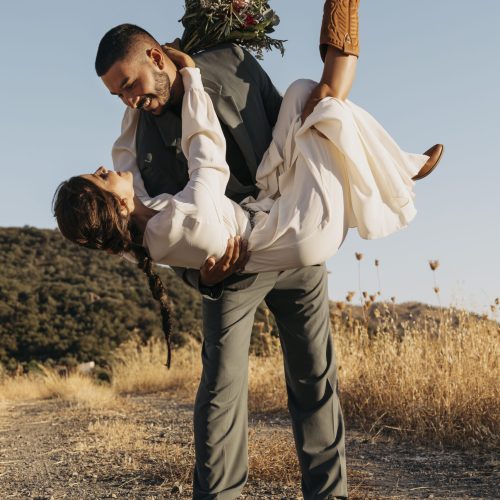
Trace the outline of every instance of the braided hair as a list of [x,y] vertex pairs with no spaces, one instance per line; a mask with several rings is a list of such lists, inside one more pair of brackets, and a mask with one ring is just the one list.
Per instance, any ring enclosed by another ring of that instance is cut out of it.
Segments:
[[88,179],[77,176],[61,183],[56,190],[53,201],[53,212],[62,235],[69,240],[86,248],[103,250],[113,254],[131,253],[137,261],[138,266],[146,275],[153,298],[159,302],[162,320],[162,326],[167,346],[167,359],[166,366],[170,369],[171,359],[171,316],[167,292],[158,274],[153,271],[153,262],[146,249],[140,244],[141,236],[129,213],[123,214],[119,197],[113,193],[102,189]]

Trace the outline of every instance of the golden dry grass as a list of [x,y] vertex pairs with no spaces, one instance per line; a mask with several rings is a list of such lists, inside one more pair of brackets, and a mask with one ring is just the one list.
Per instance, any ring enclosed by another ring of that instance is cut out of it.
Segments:
[[[344,314],[332,318],[338,363],[342,402],[348,425],[359,425],[373,433],[389,429],[415,440],[463,446],[478,445],[490,447],[499,445],[500,396],[499,385],[499,324],[465,312],[443,311],[440,321],[423,322],[419,327],[409,322],[403,325],[403,331],[397,331],[389,309],[381,306],[378,333],[369,335],[366,326]],[[116,352],[113,368],[112,385],[97,384],[87,377],[75,373],[63,378],[48,370],[40,374],[6,379],[0,384],[0,401],[36,399],[56,397],[88,405],[111,405],[121,394],[160,391],[168,391],[177,399],[193,401],[200,374],[199,347],[193,342],[174,352],[172,370],[164,367],[165,353],[161,342],[151,341],[143,347],[132,341],[124,345]],[[267,356],[251,356],[250,367],[249,403],[251,410],[259,412],[286,411],[286,405],[281,354],[275,343],[263,334],[263,342]]]
[[0,386],[0,401],[23,401],[40,399],[59,398],[74,403],[90,407],[106,407],[113,406],[116,402],[116,394],[111,387],[97,384],[88,376],[77,373],[72,373],[67,376],[60,376],[56,370],[42,367],[39,374],[20,375],[4,379]]
[[364,328],[337,328],[336,346],[339,354],[343,406],[349,420],[360,423],[370,432],[391,429],[419,441],[426,440],[460,446],[476,445],[499,446],[500,398],[498,365],[500,349],[498,324],[465,312],[443,311],[439,324],[427,321],[421,326],[407,323],[402,334],[391,332],[390,324],[386,323],[375,335],[370,337]]

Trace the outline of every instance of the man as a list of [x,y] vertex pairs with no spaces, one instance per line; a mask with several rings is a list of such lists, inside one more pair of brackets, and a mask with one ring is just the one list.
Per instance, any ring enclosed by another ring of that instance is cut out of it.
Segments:
[[[194,426],[196,458],[193,491],[194,499],[235,499],[240,494],[248,476],[247,442],[247,404],[248,352],[255,311],[263,299],[275,316],[283,349],[288,402],[302,474],[302,488],[305,499],[347,498],[343,421],[338,399],[335,358],[329,327],[329,308],[325,265],[245,276],[233,272],[245,265],[245,245],[240,242],[229,242],[226,254],[218,263],[209,258],[201,270],[175,270],[184,280],[203,294],[203,319],[204,339],[202,351],[203,370],[194,408]],[[147,32],[133,25],[120,25],[108,32],[101,41],[96,58],[96,71],[112,94],[117,95],[127,106],[122,126],[122,134],[115,144],[113,154],[115,169],[133,171],[135,191],[149,207],[159,209],[169,196],[181,190],[187,181],[186,161],[180,149],[182,126],[180,116],[183,88],[174,60],[182,62],[182,56],[164,50]],[[255,192],[255,171],[271,140],[272,129],[277,119],[281,97],[264,71],[253,57],[236,45],[224,44],[194,56],[196,64],[200,69],[206,92],[210,95],[227,141],[227,158],[232,174],[225,194],[237,201]]]

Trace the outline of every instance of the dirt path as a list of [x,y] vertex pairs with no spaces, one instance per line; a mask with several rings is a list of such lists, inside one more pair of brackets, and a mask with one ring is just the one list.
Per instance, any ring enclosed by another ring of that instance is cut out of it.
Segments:
[[[107,409],[90,409],[55,400],[13,404],[0,406],[0,499],[99,499],[110,498],[131,499],[190,498],[190,482],[193,453],[191,424],[192,406],[172,403],[165,393],[123,398]],[[370,438],[359,432],[350,431],[348,435],[348,464],[351,499],[476,498],[495,499],[499,483],[498,457],[491,453],[469,453],[453,451],[441,451],[400,443],[384,438]],[[250,452],[251,475],[243,498],[300,499],[299,482],[291,432],[286,418],[251,415]]]

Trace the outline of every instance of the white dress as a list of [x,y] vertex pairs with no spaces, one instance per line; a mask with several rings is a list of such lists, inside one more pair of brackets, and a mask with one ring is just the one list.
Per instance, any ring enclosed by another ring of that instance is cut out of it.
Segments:
[[225,140],[209,96],[205,93],[198,68],[186,68],[181,70],[185,91],[182,107],[182,149],[188,161],[189,181],[183,190],[170,198],[165,208],[149,220],[144,235],[144,244],[154,261],[168,265],[199,269],[209,256],[221,257],[225,253],[228,237],[239,235],[248,240],[251,257],[245,269],[247,273],[283,270],[321,263],[336,253],[350,227],[357,227],[361,237],[369,239],[384,237],[408,225],[415,214],[412,178],[427,161],[428,156],[404,153],[375,119],[351,102],[330,98],[321,100],[302,126],[300,118],[301,110],[315,83],[309,80],[300,80],[292,84],[285,94],[273,135],[273,139],[257,171],[257,185],[261,190],[257,200],[250,198],[243,200],[246,210],[223,195],[230,175],[225,158]]

